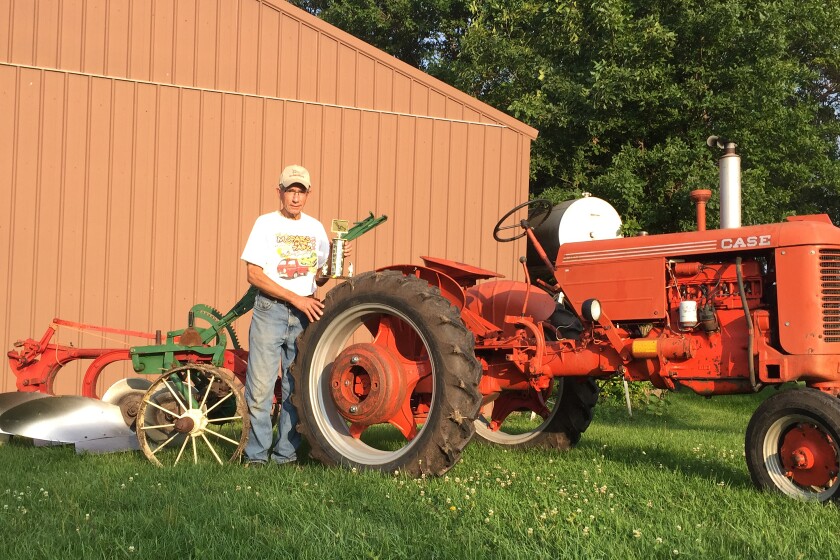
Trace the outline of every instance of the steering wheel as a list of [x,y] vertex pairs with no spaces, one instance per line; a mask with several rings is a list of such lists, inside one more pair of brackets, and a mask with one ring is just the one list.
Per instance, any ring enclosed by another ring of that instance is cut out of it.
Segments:
[[[525,220],[520,220],[516,223],[511,225],[502,225],[505,221],[519,210],[528,207],[533,207],[529,212],[527,218],[528,225],[531,227],[537,227],[543,223],[553,209],[552,203],[546,199],[534,199],[518,205],[506,213],[497,223],[493,231],[493,236],[496,241],[501,242],[510,242],[525,236],[527,232],[524,225]],[[504,238],[499,235],[502,230],[522,228],[522,232],[513,236]]]

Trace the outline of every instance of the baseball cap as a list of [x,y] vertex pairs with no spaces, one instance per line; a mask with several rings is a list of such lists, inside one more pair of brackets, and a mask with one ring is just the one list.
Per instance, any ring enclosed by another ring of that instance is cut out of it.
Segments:
[[310,175],[307,169],[299,165],[290,165],[283,170],[279,181],[281,187],[288,188],[295,184],[298,184],[304,187],[308,192],[311,188]]

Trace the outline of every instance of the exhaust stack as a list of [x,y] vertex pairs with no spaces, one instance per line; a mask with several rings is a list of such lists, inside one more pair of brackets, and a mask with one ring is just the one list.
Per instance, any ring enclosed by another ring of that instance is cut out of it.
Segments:
[[716,136],[711,136],[706,140],[709,147],[717,147],[725,151],[719,160],[720,217],[720,229],[729,229],[741,227],[741,158],[736,152],[736,144],[724,138]]
[[690,195],[691,199],[696,204],[696,215],[697,231],[706,231],[706,204],[711,197],[712,192],[707,189],[698,189],[691,191]]

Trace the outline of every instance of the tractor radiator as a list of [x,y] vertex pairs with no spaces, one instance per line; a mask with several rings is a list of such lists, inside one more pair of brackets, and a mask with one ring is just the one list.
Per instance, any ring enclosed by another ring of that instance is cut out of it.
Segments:
[[823,321],[823,336],[825,342],[840,342],[840,249],[821,249],[819,253],[820,261],[821,302]]

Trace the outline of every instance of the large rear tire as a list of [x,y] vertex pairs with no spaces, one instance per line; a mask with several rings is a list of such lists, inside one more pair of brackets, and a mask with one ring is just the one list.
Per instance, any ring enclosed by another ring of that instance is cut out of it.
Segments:
[[507,395],[503,393],[495,403],[504,405],[506,398],[517,400],[518,410],[507,415],[502,421],[498,430],[491,429],[493,402],[486,408],[482,408],[481,414],[476,421],[476,438],[484,442],[512,448],[539,448],[567,450],[577,444],[582,434],[589,426],[593,417],[593,411],[598,398],[598,386],[592,379],[555,378],[551,389],[543,396],[532,390],[526,395]]
[[840,469],[840,399],[828,395],[817,390],[808,388],[784,391],[770,397],[759,406],[748,424],[745,439],[746,462],[752,479],[757,488],[782,493],[797,499],[823,502],[840,499],[840,479],[837,474]]
[[291,370],[296,385],[292,398],[301,419],[297,430],[310,442],[310,455],[324,464],[392,472],[397,470],[416,476],[424,473],[441,475],[454,465],[474,433],[474,423],[481,400],[477,387],[481,371],[474,354],[474,338],[464,325],[457,309],[426,281],[392,271],[364,273],[332,289],[326,297],[323,317],[309,325],[299,341],[298,355]]

